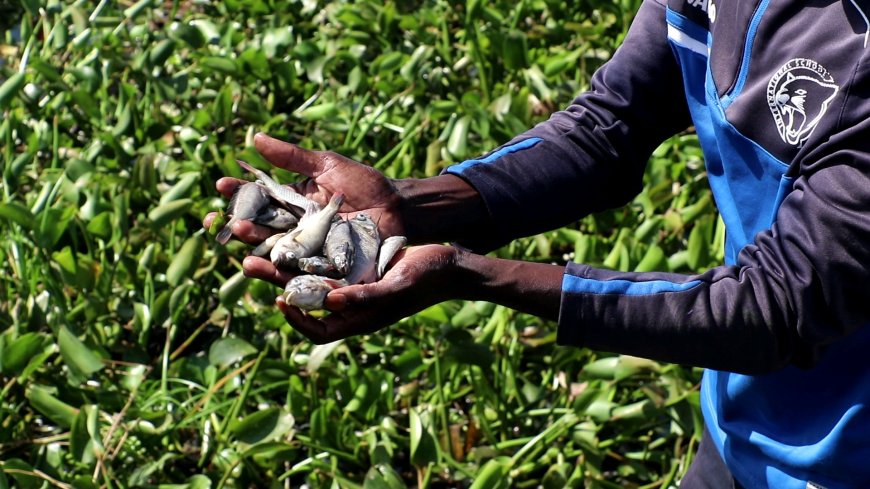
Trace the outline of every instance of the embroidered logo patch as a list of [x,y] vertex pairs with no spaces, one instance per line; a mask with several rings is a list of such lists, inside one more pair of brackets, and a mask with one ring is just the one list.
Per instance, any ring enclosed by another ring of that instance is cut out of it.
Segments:
[[767,84],[767,99],[780,135],[786,143],[799,147],[807,140],[822,118],[839,89],[828,71],[816,61],[803,58],[797,58],[789,61],[778,70]]

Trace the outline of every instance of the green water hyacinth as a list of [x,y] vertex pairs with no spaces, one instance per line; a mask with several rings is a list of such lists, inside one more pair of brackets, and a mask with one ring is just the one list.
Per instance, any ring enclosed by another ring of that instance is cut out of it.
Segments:
[[[203,488],[256,487],[366,488],[383,487],[669,487],[683,474],[700,432],[696,370],[555,345],[555,324],[483,302],[449,302],[432,307],[378,334],[315,347],[289,327],[273,303],[281,288],[243,278],[240,262],[252,248],[234,239],[219,247],[202,227],[202,215],[229,204],[214,189],[222,175],[245,178],[235,159],[270,168],[252,147],[253,135],[261,131],[308,148],[334,151],[369,164],[393,178],[434,176],[447,166],[485,153],[567,104],[620,43],[640,0],[575,2],[543,0],[453,2],[307,1],[226,0],[221,2],[24,0],[0,19],[16,27],[0,31],[0,178],[0,487],[172,487]],[[591,216],[565,228],[516,241],[493,253],[498,256],[561,263],[573,260],[625,270],[702,270],[721,259],[723,229],[708,194],[698,140],[689,132],[664,143],[651,158],[642,192],[623,209]],[[292,175],[276,170],[270,175],[280,183],[291,183]]]

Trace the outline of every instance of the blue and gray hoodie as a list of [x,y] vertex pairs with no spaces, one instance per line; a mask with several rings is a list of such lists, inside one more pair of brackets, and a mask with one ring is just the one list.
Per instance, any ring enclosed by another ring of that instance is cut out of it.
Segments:
[[702,388],[702,408],[709,431],[729,469],[743,486],[783,488],[828,487],[870,487],[870,45],[870,3],[865,0],[646,0],[621,47],[593,77],[591,89],[574,100],[569,107],[481,159],[467,161],[446,170],[469,181],[484,198],[497,233],[466,244],[475,249],[492,248],[513,238],[559,227],[592,212],[623,205],[641,189],[644,167],[652,151],[666,138],[694,125],[702,144],[709,180],[727,230],[725,265],[694,276],[665,273],[624,273],[569,263],[564,276],[558,335],[559,343],[706,367]]

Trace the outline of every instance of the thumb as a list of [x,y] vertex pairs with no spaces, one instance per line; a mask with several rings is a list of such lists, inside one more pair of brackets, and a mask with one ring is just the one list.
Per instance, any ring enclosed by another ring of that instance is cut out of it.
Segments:
[[310,177],[316,177],[323,171],[324,161],[319,152],[306,149],[271,137],[263,133],[257,133],[254,138],[254,144],[259,153],[272,164],[283,169]]
[[349,307],[359,307],[379,300],[390,294],[386,287],[383,287],[381,281],[370,284],[352,285],[333,290],[329,292],[324,301],[324,306],[327,310],[334,311],[340,311]]

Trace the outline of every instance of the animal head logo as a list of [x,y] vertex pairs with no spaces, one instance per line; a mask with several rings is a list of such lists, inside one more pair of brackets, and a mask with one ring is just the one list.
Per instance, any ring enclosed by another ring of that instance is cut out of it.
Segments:
[[826,69],[814,60],[798,58],[789,61],[779,69],[769,82],[767,89],[767,99],[780,135],[786,143],[799,147],[807,140],[822,118],[839,89]]

